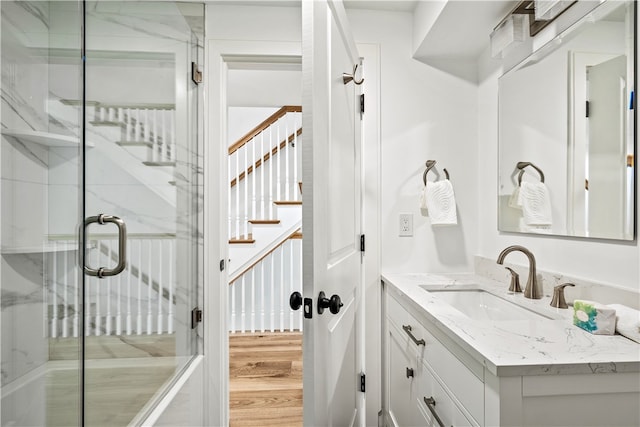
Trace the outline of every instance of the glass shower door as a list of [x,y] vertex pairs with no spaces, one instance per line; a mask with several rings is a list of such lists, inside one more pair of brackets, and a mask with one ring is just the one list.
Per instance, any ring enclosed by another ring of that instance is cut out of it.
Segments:
[[[30,426],[52,425],[69,426],[81,425],[82,390],[81,374],[83,277],[79,259],[79,226],[83,218],[82,163],[82,125],[80,103],[82,96],[81,36],[82,9],[79,1],[1,1],[1,100],[0,119],[2,131],[0,151],[0,235],[1,251],[0,274],[1,314],[0,356],[2,401],[0,405],[1,425]],[[73,105],[64,101],[73,99]]]
[[84,342],[85,368],[84,373],[85,425],[125,425],[141,421],[196,353],[196,336],[192,324],[192,312],[196,307],[198,255],[198,155],[196,131],[197,113],[192,101],[197,95],[197,86],[191,79],[193,56],[192,32],[181,5],[172,2],[126,1],[86,1],[85,41],[85,207],[86,219]]

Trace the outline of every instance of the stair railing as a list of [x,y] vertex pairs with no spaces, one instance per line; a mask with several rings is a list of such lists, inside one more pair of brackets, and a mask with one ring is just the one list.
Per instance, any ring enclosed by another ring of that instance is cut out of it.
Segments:
[[274,220],[275,212],[274,202],[300,200],[301,196],[298,189],[298,183],[300,176],[300,158],[301,152],[298,148],[301,132],[301,106],[284,106],[249,132],[229,148],[228,164],[230,187],[228,203],[230,208],[229,217],[229,238],[250,239],[249,219]]
[[289,297],[293,291],[302,292],[302,242],[300,233],[296,232],[274,249],[259,260],[234,281],[230,283],[229,296],[228,323],[230,332],[265,332],[302,331],[302,311],[292,311],[288,305]]
[[[105,281],[92,277],[87,277],[84,311],[85,319],[85,336],[171,334],[175,333],[176,297],[175,257],[177,253],[175,235],[133,235],[128,236],[127,269],[117,276]],[[77,244],[77,241],[53,240],[54,250],[48,254],[48,277],[49,334],[51,338],[79,336],[81,325],[79,315],[82,311],[76,263],[76,252],[67,250]],[[101,235],[88,239],[87,261],[92,265],[103,265],[111,263],[116,255],[118,242],[116,236]]]

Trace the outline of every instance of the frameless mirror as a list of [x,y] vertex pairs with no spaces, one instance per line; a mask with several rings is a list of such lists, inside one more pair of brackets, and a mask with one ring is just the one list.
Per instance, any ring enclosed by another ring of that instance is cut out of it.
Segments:
[[635,20],[634,1],[610,1],[601,4],[578,22],[546,44],[499,79],[499,190],[498,222],[500,231],[625,240],[634,240],[634,194],[635,114],[634,106]]

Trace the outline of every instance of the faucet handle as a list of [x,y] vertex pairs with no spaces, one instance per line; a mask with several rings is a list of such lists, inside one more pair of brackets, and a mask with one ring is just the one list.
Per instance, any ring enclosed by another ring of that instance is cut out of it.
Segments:
[[520,293],[522,292],[519,279],[519,274],[512,269],[508,267],[504,268],[509,271],[511,274],[511,280],[509,290],[509,292]]
[[554,287],[554,292],[552,300],[550,304],[553,307],[564,309],[569,308],[565,300],[564,289],[566,286],[570,286],[574,287],[576,285],[572,283],[564,283]]

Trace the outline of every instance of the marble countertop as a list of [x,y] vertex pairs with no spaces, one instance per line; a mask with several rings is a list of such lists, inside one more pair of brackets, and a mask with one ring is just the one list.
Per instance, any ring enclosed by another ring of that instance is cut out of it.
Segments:
[[[431,322],[492,373],[498,376],[640,372],[640,344],[619,335],[605,336],[591,334],[572,324],[573,309],[558,309],[550,306],[550,297],[546,296],[539,300],[525,299],[522,293],[512,294],[508,292],[508,285],[473,274],[389,274],[381,274],[384,282],[402,295]],[[483,321],[473,320],[440,299],[437,292],[432,293],[427,290],[458,289],[466,287],[471,288],[477,287],[542,315],[537,319],[498,321]]]

